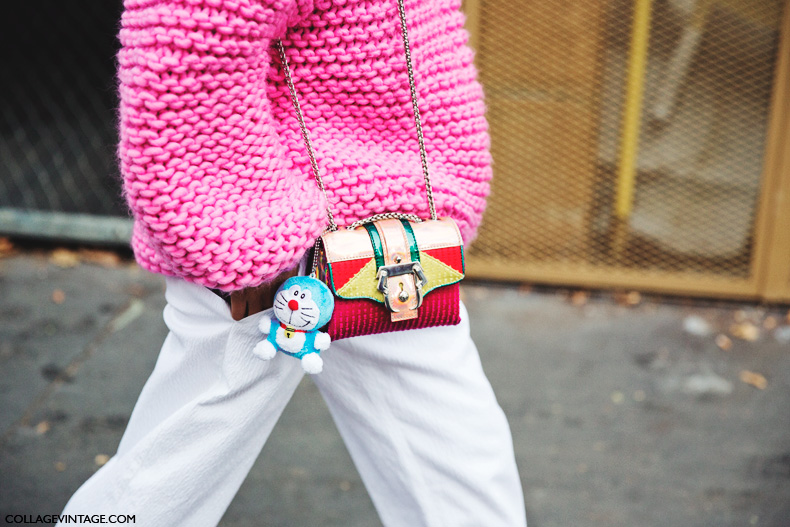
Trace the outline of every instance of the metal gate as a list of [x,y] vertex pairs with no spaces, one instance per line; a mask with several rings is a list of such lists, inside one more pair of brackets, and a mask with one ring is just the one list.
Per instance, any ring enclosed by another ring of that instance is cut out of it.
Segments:
[[790,21],[779,0],[592,0],[579,3],[561,0],[467,0],[465,7],[481,79],[485,86],[496,177],[479,238],[470,250],[468,267],[470,276],[600,287],[624,287],[686,294],[790,300],[790,257],[787,154],[789,33]]

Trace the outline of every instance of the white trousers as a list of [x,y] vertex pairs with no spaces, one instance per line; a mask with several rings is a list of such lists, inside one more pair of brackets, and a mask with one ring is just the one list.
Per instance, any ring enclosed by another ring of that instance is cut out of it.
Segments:
[[[482,369],[471,335],[464,306],[460,325],[353,338],[336,342],[324,354],[324,371],[312,378],[325,400],[384,525],[409,527],[430,526],[518,527],[526,525],[522,492],[515,462],[509,426]],[[115,456],[80,488],[67,504],[64,514],[136,514],[136,526],[169,527],[216,526],[259,453],[304,373],[298,360],[280,353],[270,361],[258,360],[250,351],[262,337],[256,326],[261,314],[235,322],[223,300],[204,288],[176,279],[168,279],[164,317],[170,331],[155,367],[140,396]]]

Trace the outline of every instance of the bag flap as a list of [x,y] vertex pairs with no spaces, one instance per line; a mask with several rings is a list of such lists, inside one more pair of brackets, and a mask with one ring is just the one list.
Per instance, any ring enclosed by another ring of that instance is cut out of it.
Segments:
[[[322,238],[322,255],[321,259],[324,263],[319,270],[323,279],[338,297],[348,299],[366,298],[384,303],[384,297],[377,287],[377,274],[378,268],[370,236],[364,226],[353,230],[343,229],[325,234]],[[420,264],[428,280],[422,291],[423,296],[436,288],[456,283],[463,279],[465,270],[462,239],[456,224],[452,219],[445,219],[410,224],[418,247]]]

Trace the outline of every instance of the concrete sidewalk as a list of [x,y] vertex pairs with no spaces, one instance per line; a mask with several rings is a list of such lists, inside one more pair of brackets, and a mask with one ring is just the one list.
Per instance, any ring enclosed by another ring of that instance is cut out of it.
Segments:
[[[786,310],[731,303],[667,302],[659,299],[551,290],[534,292],[469,283],[463,290],[484,366],[511,423],[531,527],[602,526],[674,526],[693,527],[790,526],[790,334]],[[105,253],[56,251],[8,254],[0,260],[0,499],[0,519],[9,514],[58,514],[72,492],[113,454],[140,389],[152,369],[166,330],[162,321],[163,281]],[[304,380],[223,521],[222,526],[373,526],[381,524],[320,396],[309,379]]]

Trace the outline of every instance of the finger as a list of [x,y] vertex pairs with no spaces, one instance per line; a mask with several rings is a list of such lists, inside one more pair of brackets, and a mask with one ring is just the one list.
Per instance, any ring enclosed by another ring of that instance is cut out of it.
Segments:
[[247,302],[246,298],[245,291],[236,291],[231,293],[231,314],[233,319],[237,321],[242,320],[246,316],[247,310]]
[[250,291],[248,297],[248,316],[253,315],[260,312],[264,310],[264,294],[268,291],[268,287],[261,286]]

